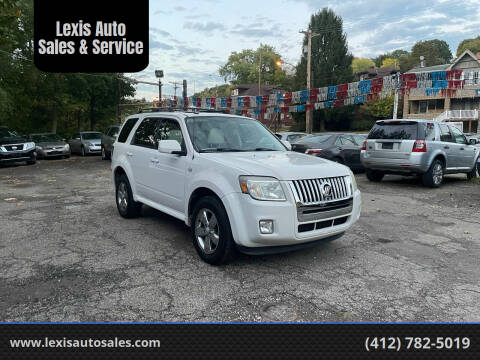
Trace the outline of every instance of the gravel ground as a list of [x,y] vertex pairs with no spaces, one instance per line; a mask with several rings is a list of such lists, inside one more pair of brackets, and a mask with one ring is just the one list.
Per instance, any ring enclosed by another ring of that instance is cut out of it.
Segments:
[[362,173],[356,176],[363,195],[362,215],[359,222],[340,239],[305,250],[285,254],[256,257],[241,255],[234,263],[219,267],[209,266],[200,260],[191,243],[188,230],[181,221],[144,206],[143,217],[126,221],[117,214],[110,175],[110,163],[94,157],[68,159],[39,161],[35,166],[18,165],[0,168],[0,321],[98,322],[129,321],[205,322],[218,321],[313,321],[317,322],[368,321],[480,321],[480,185],[467,181],[464,175],[449,176],[441,189],[426,189],[416,179],[389,175],[380,183],[369,183]]

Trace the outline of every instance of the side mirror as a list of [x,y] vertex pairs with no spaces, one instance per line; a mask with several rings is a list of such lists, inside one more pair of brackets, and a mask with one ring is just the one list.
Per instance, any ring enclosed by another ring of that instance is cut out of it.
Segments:
[[175,140],[160,140],[158,146],[158,151],[162,153],[172,154],[179,155],[186,155],[186,153],[181,149],[181,145]]
[[474,138],[473,138],[469,140],[469,144],[472,145],[476,145],[477,144],[477,140]]
[[281,140],[281,141],[285,147],[287,147],[288,150],[291,151],[292,147],[289,141],[285,140]]

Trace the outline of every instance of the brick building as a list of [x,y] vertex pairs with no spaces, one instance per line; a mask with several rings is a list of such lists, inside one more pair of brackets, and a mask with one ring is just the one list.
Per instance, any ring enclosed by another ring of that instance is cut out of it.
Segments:
[[[414,85],[406,91],[403,104],[403,118],[412,118],[433,119],[447,121],[463,121],[463,128],[465,132],[475,132],[480,131],[478,124],[480,104],[480,53],[474,54],[467,49],[451,63],[427,67],[418,67],[410,70],[405,74],[412,74],[409,79],[415,81]],[[432,79],[433,74],[446,75],[447,79],[436,80],[436,76]]]

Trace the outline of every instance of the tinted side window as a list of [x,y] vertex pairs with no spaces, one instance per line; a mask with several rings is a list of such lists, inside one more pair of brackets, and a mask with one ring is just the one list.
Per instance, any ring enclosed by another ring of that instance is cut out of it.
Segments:
[[145,118],[142,122],[137,129],[132,140],[132,145],[135,145],[154,149],[158,148],[158,139],[156,139],[156,132],[158,121],[158,119],[152,118]]
[[162,119],[160,121],[156,136],[157,141],[160,140],[176,140],[181,146],[183,151],[185,150],[185,146],[183,137],[181,129],[179,124],[176,120],[170,119]]
[[450,126],[450,128],[456,143],[462,144],[466,144],[467,143],[465,138],[463,134],[459,129],[454,126]]
[[447,125],[443,124],[440,124],[440,141],[447,142],[455,142],[455,141]]
[[132,118],[127,120],[122,129],[117,141],[123,143],[126,141],[132,129],[135,125],[138,120],[138,118]]

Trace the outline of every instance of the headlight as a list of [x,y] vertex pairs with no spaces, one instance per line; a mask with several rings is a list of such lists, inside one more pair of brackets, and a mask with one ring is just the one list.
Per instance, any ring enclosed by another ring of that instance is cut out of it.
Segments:
[[38,151],[44,149],[40,146],[36,146],[36,150]]
[[239,180],[241,191],[246,194],[248,193],[252,198],[257,200],[280,201],[286,201],[286,198],[284,192],[278,179],[272,177],[250,176],[240,176]]
[[358,185],[357,187],[356,179],[354,174],[350,169],[349,171],[350,175],[350,179],[352,187],[352,196],[353,194],[356,190],[358,190]]
[[32,149],[36,147],[34,142],[28,142],[30,143],[25,143],[25,147],[24,150],[28,150]]
[[65,150],[69,150],[70,149],[69,144],[65,144],[64,147]]

